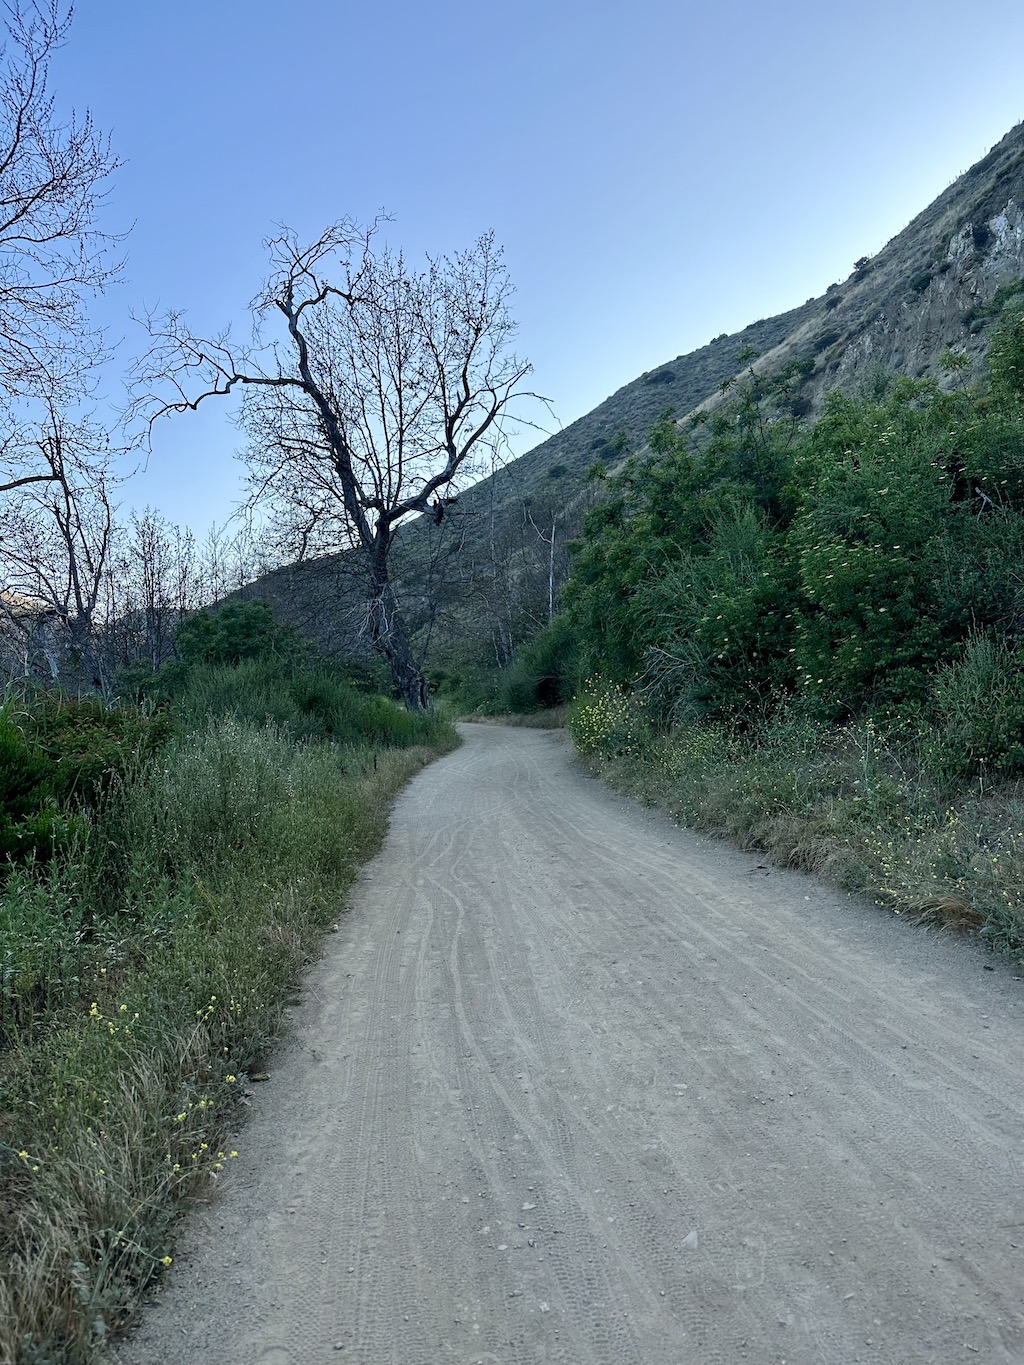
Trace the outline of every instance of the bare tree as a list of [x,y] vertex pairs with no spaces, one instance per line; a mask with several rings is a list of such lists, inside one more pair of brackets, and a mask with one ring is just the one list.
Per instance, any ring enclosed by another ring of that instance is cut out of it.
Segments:
[[126,579],[137,601],[136,610],[142,630],[146,659],[154,669],[159,667],[169,652],[171,632],[176,622],[173,618],[171,529],[163,518],[148,508],[143,515],[133,514],[131,521],[131,537],[126,541],[123,562]]
[[38,440],[39,461],[48,478],[24,489],[17,498],[8,498],[0,510],[0,600],[11,626],[33,633],[39,643],[40,622],[51,622],[58,633],[48,639],[46,650],[52,676],[76,677],[80,685],[105,691],[109,681],[97,631],[103,620],[108,563],[114,531],[114,508],[110,498],[112,454],[106,434],[83,422],[72,425],[55,405],[50,412],[50,422]]
[[113,238],[99,229],[97,218],[104,196],[103,183],[119,165],[106,138],[97,132],[89,114],[61,121],[48,88],[49,59],[66,38],[73,12],[56,0],[30,0],[7,7],[7,39],[0,54],[0,387],[8,394],[52,393],[59,383],[75,385],[84,353],[92,357],[98,340],[84,312],[83,299],[103,289],[120,265],[109,256]]
[[174,630],[186,614],[205,604],[204,579],[193,534],[171,523],[149,507],[141,514],[133,512],[126,526],[115,527],[113,552],[108,558],[104,637],[106,654],[113,668],[144,660],[155,670],[174,654]]
[[89,372],[102,355],[102,337],[87,319],[85,301],[104,287],[121,266],[110,254],[117,239],[101,230],[97,217],[104,198],[104,182],[118,166],[106,139],[95,128],[90,115],[61,119],[48,88],[49,61],[66,37],[73,13],[58,0],[16,0],[5,6],[6,37],[0,52],[0,427],[0,494],[54,480],[53,470],[40,453],[40,431],[47,431],[54,404],[66,405],[83,396]]
[[66,40],[73,12],[66,0],[7,0],[0,21],[0,155],[0,599],[8,628],[23,636],[27,653],[41,649],[55,678],[73,660],[73,673],[87,686],[102,686],[106,675],[96,632],[106,613],[113,525],[109,439],[81,414],[93,370],[104,357],[102,334],[88,318],[87,301],[103,290],[121,266],[112,254],[118,239],[101,228],[100,217],[106,181],[119,165],[89,114],[62,116],[49,89],[49,61]]
[[[426,680],[412,653],[405,617],[396,593],[389,561],[400,524],[418,513],[442,523],[465,482],[491,466],[504,437],[504,423],[530,367],[509,349],[515,328],[508,307],[512,286],[492,235],[484,235],[469,249],[414,271],[401,255],[375,245],[375,227],[364,231],[346,219],[306,248],[288,231],[268,243],[274,272],[253,305],[258,329],[252,346],[236,346],[228,333],[209,341],[193,334],[179,313],[148,321],[153,345],[138,370],[138,401],[153,421],[159,415],[195,408],[208,398],[244,389],[243,421],[249,433],[253,500],[269,504],[298,556],[347,548],[358,558],[367,597],[366,622],[372,643],[387,660],[396,690],[414,710],[427,706]],[[281,331],[267,337],[272,319]]]

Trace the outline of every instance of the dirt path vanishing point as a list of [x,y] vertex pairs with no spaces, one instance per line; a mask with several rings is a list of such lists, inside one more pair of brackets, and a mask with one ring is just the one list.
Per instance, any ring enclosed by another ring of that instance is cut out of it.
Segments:
[[120,1356],[123,1365],[547,1365],[852,1365],[1021,1365],[1024,1354],[1024,989],[1011,967],[989,962],[977,945],[926,931],[685,830],[616,796],[582,771],[559,734],[468,725],[464,747],[420,773],[398,802],[386,848],[368,868],[324,961],[314,969],[270,1082],[256,1087],[230,1186],[186,1225],[168,1285]]

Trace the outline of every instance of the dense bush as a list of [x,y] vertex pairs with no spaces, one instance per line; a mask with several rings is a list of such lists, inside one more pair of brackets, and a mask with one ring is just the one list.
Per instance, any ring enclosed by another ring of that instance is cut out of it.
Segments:
[[74,699],[56,691],[10,695],[0,708],[0,868],[13,861],[46,860],[65,844],[76,828],[77,814],[95,804],[112,780],[125,773],[136,761],[153,753],[168,736],[168,718],[139,707],[110,708],[98,698]]
[[559,616],[518,652],[512,665],[499,676],[493,708],[501,712],[528,712],[569,702],[577,690],[580,680],[579,652],[575,636],[567,619]]
[[1019,658],[1003,644],[981,636],[969,638],[960,657],[937,675],[932,694],[936,725],[936,766],[938,771],[958,775],[1024,771],[1024,669]]
[[634,704],[620,685],[592,679],[575,699],[568,718],[568,728],[576,746],[581,753],[609,758],[641,754],[645,749],[649,731],[642,710]]
[[363,661],[344,664],[315,659],[311,645],[290,627],[278,626],[269,607],[261,602],[237,602],[185,618],[175,633],[178,657],[157,671],[139,664],[118,674],[117,687],[122,698],[147,701],[170,712],[179,730],[190,731],[211,717],[232,717],[258,724],[274,724],[295,740],[332,740],[342,743],[408,745],[433,742],[439,722],[427,713],[411,713],[381,692],[379,672]]
[[1021,607],[1017,570],[1024,547],[1024,312],[1011,305],[992,343],[990,390],[943,392],[933,382],[900,380],[879,396],[856,398],[833,393],[814,427],[798,432],[775,395],[748,388],[731,410],[689,430],[666,423],[653,433],[650,453],[607,481],[608,497],[589,517],[565,595],[566,633],[577,640],[585,671],[642,692],[665,720],[712,718],[751,729],[783,697],[797,697],[809,715],[832,721],[871,712],[892,721],[919,716],[953,726],[947,750],[962,742],[965,772],[982,762],[1009,772],[1023,766],[1009,692],[1003,689],[1001,718],[983,726],[985,739],[954,726],[951,697],[981,657],[981,644],[962,652],[973,637],[988,639],[1007,677],[1012,672]]
[[272,658],[244,661],[231,668],[208,664],[195,664],[181,675],[172,694],[172,707],[180,723],[191,729],[205,717],[235,717],[258,724],[271,723],[281,728],[294,740],[329,739],[344,743],[412,744],[431,742],[438,722],[428,713],[412,713],[388,697],[356,690],[343,671],[326,663],[300,667]]
[[259,601],[238,601],[225,604],[213,611],[198,611],[182,620],[175,633],[176,654],[187,664],[200,663],[235,667],[241,662],[273,657],[293,661],[310,655],[310,647],[294,629],[278,624],[269,605]]

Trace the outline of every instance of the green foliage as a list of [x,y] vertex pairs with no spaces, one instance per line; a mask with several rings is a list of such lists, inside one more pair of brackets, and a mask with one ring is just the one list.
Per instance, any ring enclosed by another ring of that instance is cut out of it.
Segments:
[[11,823],[22,821],[40,807],[45,799],[52,768],[39,748],[33,744],[13,717],[14,703],[9,699],[0,710],[0,801],[3,811],[5,843]]
[[179,731],[191,732],[212,717],[230,717],[258,725],[273,724],[296,741],[331,740],[347,744],[367,743],[405,746],[434,742],[440,722],[426,713],[411,713],[381,693],[381,675],[372,665],[358,661],[345,664],[314,660],[311,646],[294,629],[277,625],[269,607],[261,602],[230,603],[210,613],[197,613],[183,622],[175,635],[181,656],[156,672],[142,664],[118,674],[117,687],[122,696],[145,699],[169,711]]
[[[567,610],[579,643],[582,670],[621,680],[642,674],[651,650],[661,647],[664,616],[655,586],[665,575],[698,559],[718,559],[726,574],[737,573],[737,561],[724,544],[748,511],[767,529],[784,525],[789,515],[790,448],[795,429],[792,421],[765,423],[759,382],[755,376],[744,388],[733,410],[716,416],[693,438],[672,421],[664,421],[651,433],[649,454],[628,461],[621,473],[609,480],[608,497],[588,514],[583,541],[577,549],[565,598]],[[785,376],[775,397],[787,394]]]
[[960,374],[970,369],[970,357],[962,350],[955,350],[948,348],[940,354],[939,363],[944,372],[951,375]]
[[938,673],[932,692],[937,734],[932,765],[941,776],[1005,774],[1024,770],[1024,674],[1019,657],[1003,644],[979,635],[968,639],[960,657]]
[[308,650],[297,630],[277,624],[270,606],[260,601],[228,602],[212,612],[201,611],[183,619],[174,634],[178,656],[187,664],[201,663],[234,667],[245,661],[264,659],[269,655],[288,661],[300,659]]
[[782,553],[783,533],[753,507],[743,502],[725,504],[710,517],[702,543],[666,563],[664,571],[640,586],[633,603],[639,631],[651,643],[639,681],[662,714],[677,719],[708,713],[741,717],[750,707],[768,703],[778,690],[791,684],[793,673],[792,650],[796,576]]
[[938,572],[947,554],[955,553],[968,528],[963,508],[952,501],[950,477],[943,460],[951,408],[933,387],[902,381],[883,405],[873,405],[834,395],[795,459],[795,477],[805,492],[788,541],[799,572],[802,600],[794,656],[800,686],[830,714],[913,698],[927,686],[927,675],[970,625],[970,604],[952,591],[953,585]]
[[342,743],[411,744],[432,742],[438,723],[429,713],[411,713],[390,698],[355,690],[343,670],[327,663],[297,668],[280,659],[270,658],[243,661],[230,668],[207,664],[194,664],[182,678],[171,703],[179,725],[192,730],[207,717],[233,717],[259,725],[271,723],[296,740],[329,739]]
[[167,719],[137,707],[111,708],[98,699],[72,699],[56,692],[44,692],[19,698],[9,697],[0,709],[0,865],[28,859],[46,861],[74,835],[78,811],[95,804],[111,781],[156,749],[167,738]]
[[1010,403],[1024,399],[1024,295],[1018,293],[1013,296],[1013,304],[1007,311],[1004,321],[994,336],[989,352],[989,359],[993,393],[997,398]]
[[[755,634],[754,648],[775,660],[777,648],[753,623],[774,574],[774,539],[790,516],[791,446],[795,429],[791,421],[768,423],[763,420],[762,397],[756,378],[745,387],[736,406],[691,435],[669,421],[652,432],[649,456],[631,460],[610,484],[609,497],[590,512],[565,596],[567,614],[579,641],[582,669],[621,681],[641,677],[654,661],[658,694],[667,702],[665,674],[676,668],[682,685],[697,697],[707,682],[713,693],[729,667],[725,656],[742,652]],[[711,664],[716,677],[701,671],[701,660]],[[727,621],[737,632],[726,641]],[[713,613],[708,601],[717,594]]]
[[569,620],[559,615],[554,621],[517,652],[513,664],[499,676],[492,710],[499,712],[525,713],[570,702],[581,681],[578,642]]
[[[1007,294],[990,353],[991,387],[945,393],[932,381],[897,380],[860,399],[833,393],[815,426],[800,430],[791,418],[793,392],[804,376],[793,368],[768,388],[753,374],[737,387],[734,403],[686,429],[666,420],[652,432],[649,450],[606,481],[607,496],[589,515],[565,594],[564,615],[584,672],[642,693],[661,723],[720,721],[754,733],[784,698],[796,699],[806,716],[830,723],[868,713],[889,727],[935,725],[946,737],[929,739],[936,762],[945,773],[1014,772],[1019,765],[1014,673],[1020,606],[1018,567],[1024,555],[1024,312],[1016,288]],[[985,658],[990,661],[990,684],[979,683]]]

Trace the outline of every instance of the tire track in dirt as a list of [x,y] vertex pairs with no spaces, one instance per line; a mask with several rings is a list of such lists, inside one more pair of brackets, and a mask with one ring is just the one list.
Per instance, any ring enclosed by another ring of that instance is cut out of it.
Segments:
[[1007,966],[988,973],[978,945],[924,932],[796,874],[768,873],[752,858],[672,825],[610,793],[575,764],[562,735],[468,725],[463,748],[420,773],[396,805],[386,849],[368,868],[323,962],[315,968],[270,1082],[257,1088],[231,1185],[184,1229],[174,1274],[119,1358],[124,1365],[320,1365],[340,1360],[363,1365],[739,1365],[742,1361],[796,1365],[1024,1364],[1024,986]]

